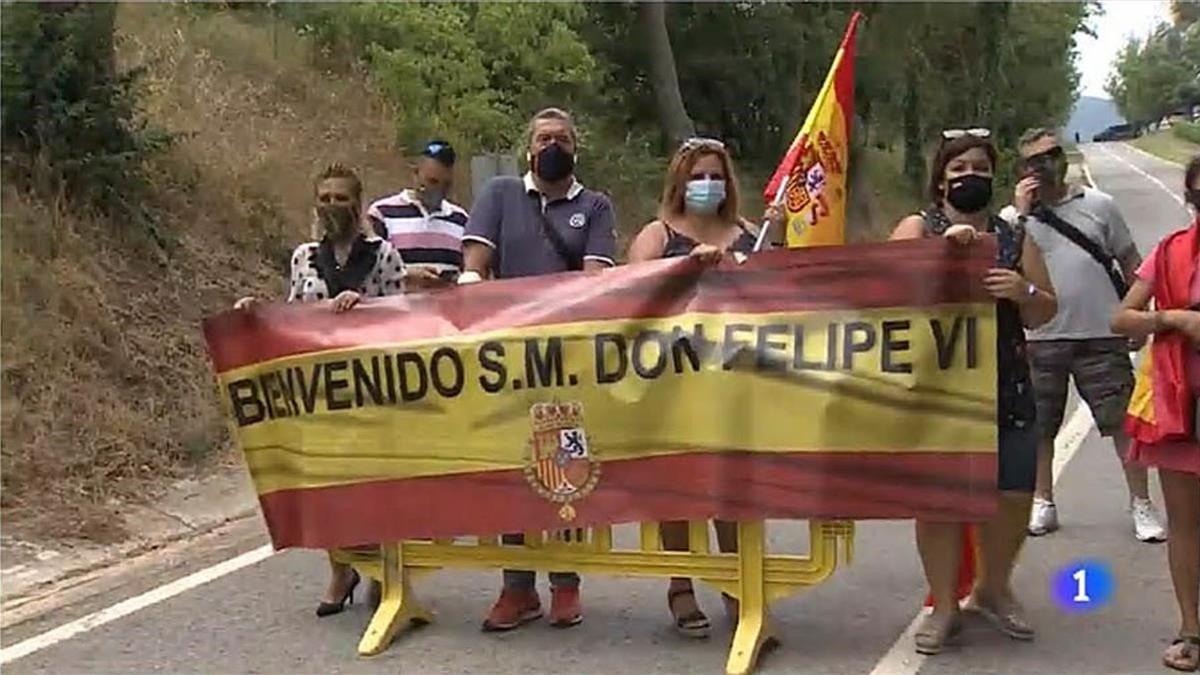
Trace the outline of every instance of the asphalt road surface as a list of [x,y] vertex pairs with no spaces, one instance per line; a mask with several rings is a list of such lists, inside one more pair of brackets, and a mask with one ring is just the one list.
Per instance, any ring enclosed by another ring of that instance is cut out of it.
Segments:
[[[671,631],[665,604],[665,581],[592,577],[584,580],[585,623],[565,632],[539,624],[505,635],[482,635],[477,628],[499,582],[499,573],[443,572],[421,580],[416,591],[438,616],[435,624],[401,636],[388,652],[370,659],[357,658],[355,647],[370,615],[362,604],[341,615],[319,620],[312,614],[326,571],[323,555],[304,551],[256,555],[263,559],[233,570],[214,566],[261,547],[266,540],[257,520],[243,522],[114,573],[90,588],[62,594],[61,605],[7,627],[0,636],[5,673],[161,672],[234,673],[722,673],[730,634],[715,593],[701,590],[701,601],[715,621],[714,636],[708,641],[687,641]],[[1136,542],[1132,537],[1123,484],[1111,446],[1097,436],[1083,412],[1060,435],[1060,460],[1070,457],[1058,479],[1061,532],[1028,542],[1014,584],[1039,632],[1034,643],[1015,643],[982,625],[969,624],[961,647],[927,659],[916,657],[907,634],[925,592],[909,522],[860,522],[855,561],[818,588],[775,604],[772,611],[783,646],[760,661],[760,673],[951,674],[1119,674],[1164,672],[1158,657],[1177,627],[1164,546]],[[1182,170],[1116,144],[1083,147],[1096,184],[1116,197],[1143,252],[1168,232],[1187,223],[1180,195]],[[1101,558],[1110,564],[1119,585],[1111,605],[1079,616],[1060,612],[1050,598],[1049,580],[1054,570],[1085,556]],[[771,523],[772,550],[802,551],[808,530],[801,523]],[[173,595],[162,586],[207,569],[208,582]],[[117,619],[67,631],[54,630],[95,612]],[[10,650],[21,645],[37,648],[14,660]]]

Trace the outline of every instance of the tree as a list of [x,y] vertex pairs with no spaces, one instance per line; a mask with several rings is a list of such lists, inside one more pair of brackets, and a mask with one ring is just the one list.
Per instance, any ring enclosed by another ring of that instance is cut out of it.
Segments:
[[1169,9],[1174,25],[1179,28],[1182,28],[1195,23],[1200,22],[1200,0],[1170,0]]
[[1125,117],[1131,121],[1141,124],[1153,123],[1181,107],[1200,103],[1200,24],[1192,23],[1183,27],[1163,25],[1143,42],[1132,38],[1118,55],[1106,88]]
[[144,185],[142,163],[147,156],[168,144],[170,136],[146,127],[136,116],[136,72],[117,74],[114,61],[113,38],[116,5],[61,2],[55,3],[15,4],[5,8],[5,24],[0,46],[3,88],[0,116],[3,140],[10,152],[5,157],[5,170],[20,184],[54,199],[62,197],[82,208],[94,208],[121,221],[133,221],[153,227],[142,199]]
[[674,56],[666,23],[666,7],[661,0],[654,0],[638,4],[638,18],[641,32],[648,46],[652,88],[654,92],[663,133],[673,146],[696,134],[695,126],[688,114],[681,95]]

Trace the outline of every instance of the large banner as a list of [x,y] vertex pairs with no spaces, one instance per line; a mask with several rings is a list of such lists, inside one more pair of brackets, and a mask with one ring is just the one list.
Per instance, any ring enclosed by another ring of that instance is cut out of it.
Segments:
[[772,251],[706,268],[685,258],[582,273],[503,281],[370,301],[339,315],[327,304],[262,306],[212,317],[203,325],[226,410],[242,448],[275,546],[327,548],[408,538],[482,534],[633,521],[706,518],[984,518],[996,508],[995,308],[980,283],[995,254],[991,239],[967,250],[939,240]]

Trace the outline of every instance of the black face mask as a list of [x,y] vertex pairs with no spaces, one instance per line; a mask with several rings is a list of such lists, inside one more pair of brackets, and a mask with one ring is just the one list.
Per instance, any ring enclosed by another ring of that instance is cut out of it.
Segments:
[[540,178],[549,182],[556,182],[570,176],[574,170],[574,155],[566,150],[555,142],[538,152],[534,159],[534,172]]
[[952,178],[947,184],[946,199],[953,208],[962,213],[975,213],[987,207],[991,200],[993,180],[991,176],[987,176],[976,174],[968,174]]
[[358,227],[359,214],[353,206],[338,204],[320,204],[317,209],[319,221],[323,232],[328,236],[334,239],[343,239]]
[[1190,188],[1185,193],[1185,199],[1190,204],[1200,213],[1200,188]]

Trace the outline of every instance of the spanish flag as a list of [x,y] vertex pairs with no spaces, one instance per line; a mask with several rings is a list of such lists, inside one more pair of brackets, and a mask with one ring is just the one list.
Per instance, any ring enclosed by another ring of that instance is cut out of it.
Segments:
[[786,240],[789,247],[840,245],[844,243],[850,132],[854,113],[854,71],[855,37],[862,14],[856,11],[850,19],[846,32],[822,87],[800,130],[765,189],[764,194],[769,203],[784,203],[787,215],[787,229]]

